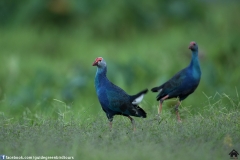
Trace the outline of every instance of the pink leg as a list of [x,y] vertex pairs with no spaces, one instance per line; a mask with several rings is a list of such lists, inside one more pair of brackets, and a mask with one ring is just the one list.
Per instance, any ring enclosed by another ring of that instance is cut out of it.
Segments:
[[181,122],[180,116],[178,108],[181,103],[179,100],[177,104],[175,107],[177,118],[178,122]]
[[160,100],[160,104],[158,110],[158,115],[160,115],[161,114],[163,101],[169,97],[169,95],[167,95]]
[[110,132],[112,129],[112,121],[109,122]]
[[132,124],[134,132],[136,130],[135,123],[134,119],[129,116],[127,116],[130,120]]

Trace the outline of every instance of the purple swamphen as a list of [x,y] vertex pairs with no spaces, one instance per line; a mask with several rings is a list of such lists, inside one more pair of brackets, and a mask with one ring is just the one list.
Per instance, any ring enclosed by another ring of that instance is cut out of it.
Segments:
[[109,81],[106,75],[107,73],[107,65],[105,61],[102,57],[98,57],[94,62],[92,65],[97,66],[97,70],[95,78],[95,87],[99,101],[101,105],[104,112],[105,112],[108,119],[110,123],[110,130],[112,127],[112,123],[114,115],[121,115],[125,116],[129,118],[132,124],[134,131],[135,129],[135,123],[134,119],[129,116],[133,116],[145,118],[146,118],[146,112],[141,108],[137,105],[142,101],[144,95],[148,92],[148,88],[140,92],[135,95],[129,95],[123,90]]
[[198,46],[195,42],[191,42],[189,48],[192,52],[192,58],[190,64],[185,68],[180,71],[171,78],[171,79],[159,86],[151,89],[152,92],[159,92],[159,93],[156,98],[157,98],[157,101],[160,101],[158,112],[159,117],[162,110],[162,105],[164,100],[172,98],[179,98],[179,100],[176,106],[175,107],[177,118],[177,119],[180,123],[181,121],[179,113],[178,108],[181,103],[181,101],[188,97],[191,93],[193,93],[199,84],[201,77],[201,71],[198,58]]

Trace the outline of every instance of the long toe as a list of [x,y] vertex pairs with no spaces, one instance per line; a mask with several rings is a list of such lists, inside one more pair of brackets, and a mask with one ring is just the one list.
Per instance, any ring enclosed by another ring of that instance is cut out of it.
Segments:
[[154,119],[155,120],[160,121],[161,119],[161,118],[160,114],[157,114]]
[[175,113],[177,114],[177,121],[181,123],[182,122],[180,117],[179,112]]

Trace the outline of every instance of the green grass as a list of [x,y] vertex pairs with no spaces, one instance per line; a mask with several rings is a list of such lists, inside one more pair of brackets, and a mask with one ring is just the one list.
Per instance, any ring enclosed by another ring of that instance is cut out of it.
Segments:
[[[109,27],[105,27],[106,35],[95,30],[88,26],[77,25],[65,27],[44,25],[24,24],[17,21],[4,27],[0,27],[0,144],[0,154],[13,155],[39,156],[56,155],[66,155],[73,156],[77,159],[164,159],[229,159],[228,154],[233,148],[240,152],[240,129],[239,98],[238,94],[239,86],[239,73],[240,45],[238,44],[240,35],[239,28],[240,24],[236,17],[240,12],[238,3],[209,3],[203,11],[204,19],[197,17],[188,21],[177,23],[173,21],[166,24],[159,22],[158,28],[146,30],[137,29],[119,30],[121,35],[113,35]],[[97,69],[91,66],[95,58],[100,56],[104,57],[108,65],[108,76],[111,81],[125,90],[128,94],[133,94],[145,88],[151,88],[164,82],[189,63],[192,54],[188,48],[189,42],[195,40],[199,46],[199,55],[202,73],[200,85],[194,93],[184,100],[180,108],[180,113],[184,123],[177,124],[173,106],[177,101],[171,100],[164,102],[162,118],[161,122],[154,120],[157,111],[158,103],[155,98],[156,94],[149,92],[145,97],[141,105],[148,114],[148,119],[135,118],[137,128],[136,133],[132,131],[130,122],[127,118],[119,116],[114,117],[113,130],[109,131],[107,119],[99,104],[94,87],[94,77]]]
[[[196,41],[199,46],[199,55],[202,73],[201,83],[193,95],[189,96],[182,104],[188,106],[192,105],[196,113],[201,111],[201,106],[205,104],[206,99],[203,92],[208,95],[212,95],[216,92],[229,94],[232,98],[236,92],[232,92],[235,88],[239,89],[239,79],[238,60],[240,57],[240,47],[237,42],[240,34],[239,29],[239,22],[234,17],[240,12],[236,5],[220,5],[211,9],[211,5],[206,11],[207,17],[204,21],[196,21],[187,23],[173,24],[156,30],[140,31],[130,32],[121,37],[110,38],[105,36],[90,34],[91,29],[74,27],[63,29],[47,27],[40,28],[29,25],[4,27],[0,28],[1,39],[0,40],[0,57],[1,61],[0,66],[0,100],[6,101],[0,104],[0,111],[8,115],[19,116],[27,107],[33,112],[46,111],[52,107],[52,99],[58,99],[71,105],[74,112],[80,112],[86,109],[96,113],[101,110],[98,103],[94,87],[94,77],[97,69],[91,66],[96,57],[102,56],[106,60],[108,67],[108,77],[112,82],[125,90],[128,94],[133,94],[145,88],[151,88],[161,84],[170,78],[181,69],[187,66],[191,58],[191,53],[188,47],[190,41]],[[151,110],[153,105],[157,105],[155,98],[156,94],[152,93],[148,93],[144,99],[146,102],[146,109]],[[90,106],[85,108],[81,106]]]
[[[221,101],[217,101],[212,104],[209,100],[209,104],[205,106],[201,113],[195,115],[187,114],[186,113],[182,123],[178,123],[175,117],[170,114],[169,111],[164,109],[160,121],[155,119],[156,110],[152,110],[146,119],[135,118],[137,129],[134,133],[131,127],[130,121],[126,118],[121,116],[115,116],[112,131],[109,130],[108,121],[103,112],[98,113],[96,116],[84,116],[84,112],[77,116],[65,105],[58,104],[59,110],[54,111],[52,114],[57,113],[58,117],[54,118],[38,115],[33,115],[30,111],[25,113],[20,119],[8,118],[2,113],[0,117],[0,143],[1,141],[0,149],[1,153],[10,156],[16,155],[29,156],[72,156],[76,159],[86,160],[93,159],[104,160],[117,159],[137,159],[141,160],[150,159],[180,159],[185,160],[196,159],[219,159],[229,159],[228,153],[233,149],[240,150],[240,114],[238,104],[232,103],[232,110],[226,109]],[[184,112],[184,106],[182,106],[179,112]]]

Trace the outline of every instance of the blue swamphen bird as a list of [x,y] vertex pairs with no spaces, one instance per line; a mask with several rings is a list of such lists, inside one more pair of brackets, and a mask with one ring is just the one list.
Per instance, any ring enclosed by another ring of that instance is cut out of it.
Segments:
[[160,115],[162,108],[163,101],[167,99],[174,98],[179,98],[179,100],[176,106],[175,107],[176,112],[178,121],[180,122],[181,121],[180,116],[178,110],[180,103],[192,93],[193,93],[199,84],[201,76],[201,71],[198,58],[198,46],[195,42],[191,42],[189,48],[192,52],[192,58],[190,64],[185,68],[180,71],[171,78],[171,79],[159,86],[151,89],[152,92],[159,92],[158,96],[156,97],[158,102],[159,101],[161,102],[160,103],[158,111],[158,115]]
[[114,115],[121,115],[125,116],[129,118],[132,124],[134,131],[135,129],[135,124],[134,119],[129,116],[133,116],[145,118],[146,118],[146,112],[141,108],[137,105],[142,101],[144,95],[148,92],[148,88],[140,92],[135,95],[129,95],[123,90],[109,81],[106,75],[107,73],[107,65],[105,61],[102,57],[98,57],[94,62],[92,65],[97,66],[97,70],[95,78],[95,87],[99,101],[101,105],[104,112],[105,112],[108,119],[110,123],[110,130],[112,127],[112,123]]

